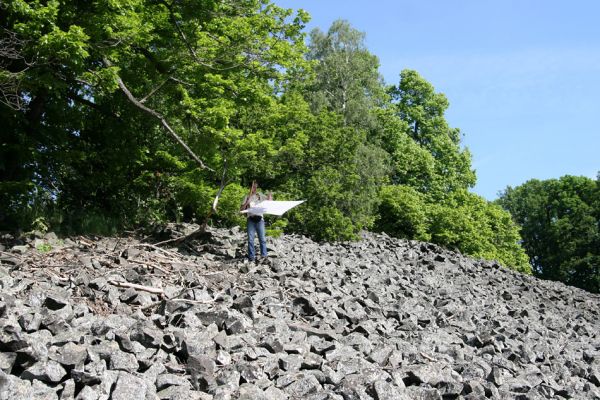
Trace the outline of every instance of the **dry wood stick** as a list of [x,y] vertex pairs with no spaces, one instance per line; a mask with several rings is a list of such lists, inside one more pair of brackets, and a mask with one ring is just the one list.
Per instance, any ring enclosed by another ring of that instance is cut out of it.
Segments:
[[125,282],[110,280],[108,283],[118,287],[133,288],[139,290],[145,291],[150,293],[164,295],[164,293],[163,289],[146,286]]

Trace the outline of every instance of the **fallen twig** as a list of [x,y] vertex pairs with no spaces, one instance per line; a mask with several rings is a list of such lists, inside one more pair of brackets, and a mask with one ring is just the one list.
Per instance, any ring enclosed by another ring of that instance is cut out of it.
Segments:
[[115,286],[129,288],[133,288],[139,290],[145,291],[150,293],[164,295],[164,291],[163,289],[146,286],[131,283],[127,282],[118,281],[110,280],[108,283]]

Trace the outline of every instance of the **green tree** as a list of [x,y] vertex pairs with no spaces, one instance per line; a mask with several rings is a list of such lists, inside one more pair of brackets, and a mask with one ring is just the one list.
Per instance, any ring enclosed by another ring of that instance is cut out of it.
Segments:
[[[460,129],[449,127],[444,115],[449,103],[445,95],[435,92],[434,87],[415,71],[405,70],[400,73],[399,85],[391,87],[390,91],[394,104],[393,109],[395,113],[406,125],[407,130],[396,133],[397,138],[389,151],[393,155],[395,183],[414,185],[413,172],[422,177],[416,185],[419,190],[438,199],[442,199],[447,194],[460,189],[467,189],[473,186],[476,180],[475,174],[471,167],[471,156],[468,150],[460,147]],[[405,135],[409,136],[413,141],[408,141]]]
[[535,275],[545,279],[556,280],[594,292],[600,291],[600,216],[598,212],[599,182],[586,177],[567,176],[558,179],[540,180],[533,179],[515,188],[509,187],[501,194],[498,203],[510,212],[517,223],[522,226],[523,246],[527,253]]
[[278,198],[307,199],[306,203],[287,214],[290,222],[286,229],[309,235],[318,240],[342,240],[353,239],[360,230],[371,227],[375,216],[379,188],[386,179],[384,155],[381,149],[366,145],[364,135],[361,131],[344,125],[341,115],[331,112],[323,111],[317,114],[312,113],[309,106],[300,93],[290,92],[285,95],[279,111],[270,117],[275,119],[272,125],[278,127],[274,144],[278,148],[273,165],[275,174],[270,183],[278,193]]
[[516,226],[510,219],[510,214],[467,190],[475,184],[475,174],[471,167],[471,156],[468,150],[461,148],[459,129],[449,127],[444,114],[449,105],[447,98],[443,94],[435,92],[434,87],[415,71],[403,70],[400,76],[400,84],[390,87],[391,101],[378,109],[376,114],[379,129],[374,132],[373,138],[391,157],[390,186],[384,187],[375,228],[400,237],[429,241],[458,250],[470,256],[497,260],[512,268],[530,274],[530,269],[523,249],[519,245],[520,237]]
[[308,56],[309,60],[316,61],[314,68],[314,84],[308,88],[308,97],[316,114],[323,109],[335,112],[343,116],[344,124],[365,129],[371,127],[374,121],[372,113],[377,106],[385,97],[382,78],[378,71],[379,63],[377,57],[369,52],[364,43],[365,34],[353,28],[346,20],[335,20],[326,34],[316,27],[311,33]]
[[[289,114],[276,125],[303,126],[292,134],[285,133],[286,137],[303,138],[302,144],[292,138],[296,150],[294,166],[282,185],[285,191],[308,200],[300,212],[291,212],[289,229],[308,234],[320,240],[353,239],[359,230],[371,227],[375,218],[380,188],[387,179],[388,171],[388,154],[369,139],[376,121],[375,112],[385,95],[376,57],[368,52],[364,44],[364,34],[352,28],[348,22],[339,20],[334,22],[326,34],[317,29],[312,31],[307,57],[311,62],[313,74],[291,83],[285,97],[288,102],[294,101],[297,105],[307,100],[312,115],[301,114],[303,121]],[[283,154],[289,154],[287,147]]]
[[[192,187],[215,194],[220,184],[237,180],[247,172],[249,155],[269,139],[262,136],[266,129],[253,127],[244,116],[257,109],[267,112],[277,101],[277,93],[287,69],[294,69],[303,63],[304,46],[302,28],[307,16],[301,11],[294,17],[291,10],[284,10],[264,0],[228,1],[204,1],[200,8],[197,1],[159,2],[139,0],[100,1],[92,5],[62,0],[46,2],[15,0],[0,8],[0,20],[7,39],[0,60],[3,97],[8,100],[0,108],[10,129],[1,151],[7,153],[18,147],[24,150],[11,157],[3,158],[7,179],[2,182],[2,195],[15,211],[27,205],[34,192],[45,193],[62,210],[92,210],[115,215],[124,221],[137,210],[152,210],[151,214],[159,218],[173,218],[181,210],[189,209],[190,215],[201,217],[199,204],[188,195]],[[10,225],[10,215],[1,222]]]
[[478,196],[465,190],[457,191],[448,196],[444,202],[433,202],[425,195],[411,187],[400,185],[391,185],[382,190],[382,201],[379,211],[378,229],[394,236],[433,242],[448,248],[458,250],[467,255],[490,260],[496,260],[513,269],[530,274],[531,270],[526,254],[519,243],[520,239],[518,227],[511,219],[510,214],[497,205],[493,204]]

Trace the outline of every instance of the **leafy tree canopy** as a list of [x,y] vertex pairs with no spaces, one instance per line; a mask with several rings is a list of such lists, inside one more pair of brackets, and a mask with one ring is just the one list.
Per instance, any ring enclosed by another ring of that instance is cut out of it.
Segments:
[[449,101],[415,71],[402,71],[398,85],[387,88],[379,73],[377,57],[366,49],[364,35],[345,21],[335,21],[326,33],[314,29],[306,46],[303,29],[309,15],[278,7],[266,0],[184,0],[180,1],[102,0],[89,3],[64,0],[13,0],[0,7],[0,116],[4,127],[0,152],[0,202],[6,205],[0,213],[0,229],[24,227],[41,214],[50,225],[76,230],[101,230],[168,220],[197,220],[223,225],[244,224],[237,207],[250,182],[255,179],[282,199],[307,199],[306,203],[277,221],[277,226],[321,240],[353,240],[361,229],[380,229],[401,237],[433,241],[475,256],[496,259],[526,272],[515,226],[501,209],[468,192],[475,182],[469,151],[461,147],[459,129],[449,127],[444,116]]
[[595,181],[589,178],[566,175],[558,179],[540,180],[533,179],[515,188],[507,187],[497,202],[510,212],[515,220],[522,228],[523,245],[529,257],[534,273],[541,278],[561,281],[594,292],[600,291],[600,177]]

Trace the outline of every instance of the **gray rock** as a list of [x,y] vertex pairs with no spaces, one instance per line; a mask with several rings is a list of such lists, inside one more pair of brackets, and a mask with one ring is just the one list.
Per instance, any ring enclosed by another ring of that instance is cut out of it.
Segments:
[[74,400],[96,400],[100,399],[101,394],[100,392],[100,388],[97,386],[85,386],[77,395]]
[[29,345],[28,341],[25,339],[24,335],[19,328],[13,325],[8,325],[8,324],[1,328],[0,333],[0,351],[16,352],[23,349],[28,347]]
[[53,360],[59,363],[65,367],[71,368],[81,366],[83,365],[87,358],[87,349],[85,346],[79,345],[71,342],[67,342],[64,346],[60,347],[55,347],[51,349],[52,351],[49,352],[49,359]]
[[54,361],[51,360],[47,361],[40,361],[34,364],[23,372],[20,377],[27,380],[39,380],[44,382],[53,383],[57,383],[61,381],[67,374],[64,368],[58,363]]
[[396,400],[401,398],[401,388],[397,387],[390,383],[383,381],[377,381],[374,385],[374,389],[376,396],[377,400]]
[[60,400],[73,400],[75,397],[75,393],[76,387],[75,383],[73,379],[70,379],[63,383],[63,388],[60,396]]
[[216,366],[214,361],[210,358],[204,355],[201,354],[188,357],[187,371],[191,376],[191,382],[194,388],[198,390],[207,391],[216,385],[215,370]]
[[145,400],[146,398],[147,386],[146,381],[129,373],[121,371],[119,374],[113,391],[111,397],[112,400]]
[[160,374],[156,379],[155,385],[158,390],[162,390],[170,386],[184,386],[190,389],[191,385],[190,381],[185,377],[177,375],[171,374]]
[[6,374],[0,370],[0,400],[28,400],[33,398],[33,392],[31,382],[27,380],[22,380],[15,376]]
[[298,379],[287,386],[282,390],[286,393],[292,397],[300,398],[304,398],[308,395],[315,393],[322,390],[322,386],[314,376],[309,374],[305,374]]
[[4,372],[5,373],[10,374],[13,367],[15,363],[17,355],[17,353],[13,352],[0,352],[0,371]]
[[139,368],[139,364],[134,354],[128,353],[123,352],[118,349],[110,354],[109,359],[108,367],[112,370],[119,370],[126,371],[131,373],[136,372]]
[[302,363],[302,357],[298,355],[291,354],[289,355],[285,355],[280,357],[279,361],[279,365],[281,369],[288,372],[292,372],[300,370]]
[[30,247],[27,245],[16,245],[11,248],[11,252],[18,254],[24,254],[30,250]]
[[64,296],[60,294],[56,293],[50,293],[46,298],[43,304],[43,306],[53,311],[59,310],[69,305],[69,300]]
[[162,342],[163,336],[161,331],[155,328],[146,325],[142,323],[137,325],[132,330],[129,335],[130,341],[137,341],[145,347],[159,348]]

